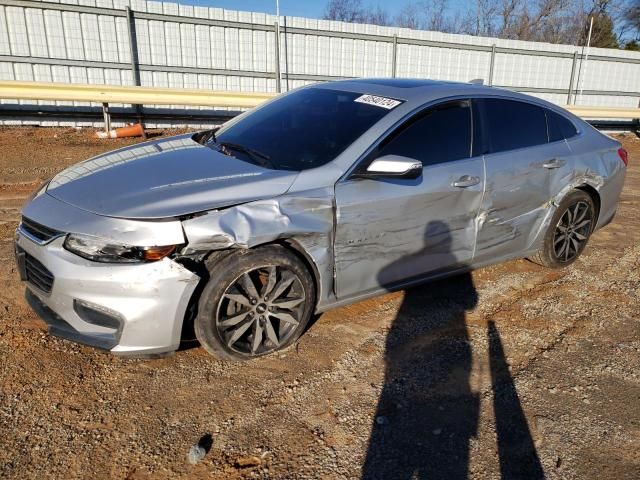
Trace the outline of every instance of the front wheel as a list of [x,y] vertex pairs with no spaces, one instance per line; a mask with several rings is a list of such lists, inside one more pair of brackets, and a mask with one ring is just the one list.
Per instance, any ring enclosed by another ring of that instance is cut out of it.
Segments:
[[543,247],[536,255],[530,258],[531,261],[550,268],[559,268],[567,266],[575,261],[583,251],[586,246],[595,226],[596,216],[596,211],[594,203],[590,195],[580,190],[574,190],[567,195],[560,204],[553,217],[550,225],[545,235]]
[[315,286],[307,268],[295,254],[277,244],[249,250],[239,250],[208,266],[210,277],[202,293],[199,303],[198,314],[194,324],[196,336],[207,351],[218,358],[225,360],[243,360],[269,354],[285,348],[295,342],[305,329],[313,312],[315,303]]

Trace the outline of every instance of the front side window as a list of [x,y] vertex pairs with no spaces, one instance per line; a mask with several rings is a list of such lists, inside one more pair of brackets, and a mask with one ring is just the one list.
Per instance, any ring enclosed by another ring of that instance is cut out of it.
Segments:
[[546,119],[544,109],[538,106],[520,101],[488,98],[475,100],[481,112],[482,124],[485,146],[483,153],[495,153],[544,144],[548,142]]
[[[245,117],[219,130],[215,136],[215,142],[222,145],[229,144],[227,151],[243,160],[250,161],[254,160],[267,167],[277,169],[299,171],[322,166],[336,158],[340,154],[366,131],[390,112],[391,108],[386,108],[359,100],[364,94],[318,88],[306,88],[285,96],[251,113]],[[216,147],[212,138],[209,142],[211,148]],[[402,103],[387,99],[396,104]]]
[[437,106],[420,113],[408,121],[381,143],[375,156],[378,158],[385,155],[398,155],[421,161],[424,166],[452,161],[471,157],[471,110],[469,101],[454,101]]

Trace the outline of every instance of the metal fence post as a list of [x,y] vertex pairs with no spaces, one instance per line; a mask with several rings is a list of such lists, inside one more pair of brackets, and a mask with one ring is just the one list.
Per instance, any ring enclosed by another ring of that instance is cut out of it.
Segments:
[[109,104],[105,102],[102,103],[102,107],[104,126],[105,132],[107,136],[106,138],[108,138],[109,133],[111,129],[111,118],[109,108]]
[[398,45],[397,41],[398,39],[397,34],[393,34],[392,53],[392,76],[394,79],[397,75],[397,49]]
[[284,30],[284,52],[285,58],[284,60],[285,72],[286,89],[287,93],[290,89],[289,82],[289,75],[288,52],[288,35],[287,16],[283,16]]
[[572,94],[576,69],[578,52],[574,51],[571,70],[570,79],[567,95],[567,105],[571,105],[572,103]]
[[[141,86],[139,63],[137,40],[137,38],[134,15],[132,10],[127,5],[126,9],[129,38],[129,42],[131,62],[131,68],[135,86]],[[139,122],[142,126],[143,122],[142,106],[138,104],[133,105]],[[143,137],[146,138],[146,134],[143,127]]]
[[489,72],[488,85],[491,86],[493,85],[494,68],[495,62],[496,50],[496,46],[497,45],[493,44],[491,50],[490,61]]
[[280,56],[280,35],[279,22],[274,22],[275,46],[275,66],[276,88],[276,92],[281,93],[282,92],[281,87],[281,79]]

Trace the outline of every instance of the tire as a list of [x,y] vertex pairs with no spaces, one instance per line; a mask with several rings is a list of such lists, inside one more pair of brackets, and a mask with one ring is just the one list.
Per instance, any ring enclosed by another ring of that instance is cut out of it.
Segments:
[[528,260],[549,268],[563,268],[573,263],[585,249],[596,222],[596,210],[594,202],[589,194],[580,190],[573,190],[563,199],[556,211],[545,235],[542,249]]
[[206,264],[210,276],[202,292],[194,325],[196,337],[205,349],[216,358],[229,361],[241,361],[281,351],[294,343],[305,330],[315,308],[315,284],[305,264],[293,253],[280,245],[271,245],[248,250],[238,250]]

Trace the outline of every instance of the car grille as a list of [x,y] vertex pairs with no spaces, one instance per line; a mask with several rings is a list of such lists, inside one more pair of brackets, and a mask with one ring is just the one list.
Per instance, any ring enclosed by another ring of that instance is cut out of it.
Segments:
[[24,254],[25,262],[25,266],[26,280],[45,293],[50,293],[52,289],[54,281],[54,275],[38,260],[22,249],[19,249],[19,252]]
[[47,227],[31,220],[23,216],[21,224],[21,229],[26,232],[30,236],[35,238],[38,242],[43,244],[48,242],[54,238],[59,236],[63,234],[63,232]]

